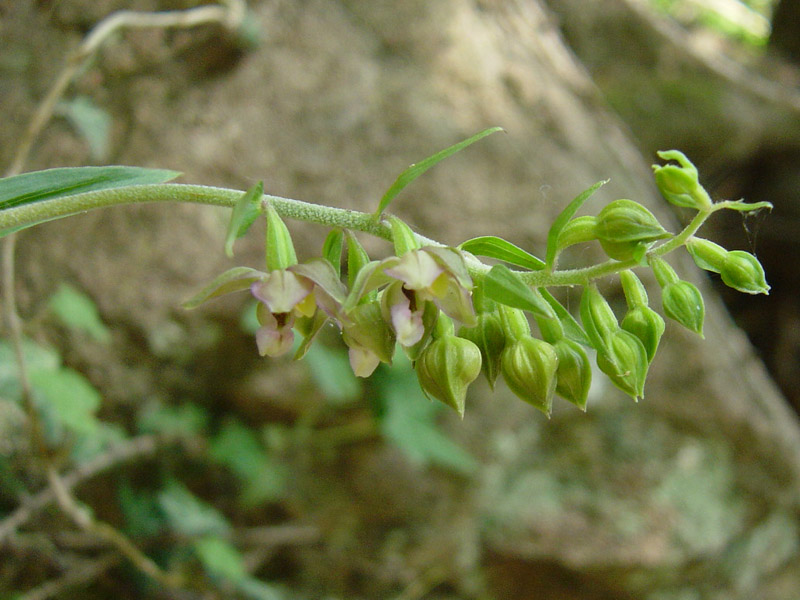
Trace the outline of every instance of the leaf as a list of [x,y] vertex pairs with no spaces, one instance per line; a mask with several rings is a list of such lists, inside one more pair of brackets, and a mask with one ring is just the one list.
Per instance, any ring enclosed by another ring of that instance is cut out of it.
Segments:
[[102,321],[96,306],[90,297],[67,284],[62,283],[49,301],[49,307],[62,324],[71,329],[87,333],[98,342],[107,343],[111,340],[110,331]]
[[380,427],[383,434],[389,441],[405,453],[412,462],[422,466],[435,465],[463,475],[470,475],[477,469],[477,463],[472,456],[441,432],[436,423],[437,414],[441,411],[444,405],[438,402],[432,402],[425,398],[420,388],[411,364],[399,354],[392,368],[380,367],[377,379],[382,412],[380,419]]
[[550,305],[561,322],[566,337],[576,342],[588,347],[592,346],[585,332],[579,323],[572,315],[549,291],[544,288],[539,288],[539,292]]
[[206,301],[219,296],[247,289],[255,282],[259,280],[265,274],[249,267],[239,266],[228,270],[218,276],[196,294],[182,304],[183,309],[193,309],[199,306]]
[[513,265],[533,270],[540,270],[544,268],[545,264],[542,260],[504,239],[494,236],[482,236],[463,242],[459,247],[460,249],[471,253],[475,255],[498,259]]
[[[19,369],[14,349],[11,343],[5,340],[0,340],[0,397],[18,401],[21,397],[21,387],[19,379]],[[48,347],[42,346],[28,339],[23,339],[23,357],[30,373],[41,371],[54,371],[58,369],[61,363],[61,359],[57,352]]]
[[195,541],[193,547],[195,553],[206,571],[211,577],[218,578],[237,583],[246,577],[247,573],[242,555],[232,544],[217,536],[208,536]]
[[558,239],[561,231],[582,205],[589,198],[601,187],[610,181],[608,180],[601,180],[582,192],[577,196],[568,204],[554,221],[548,233],[546,256],[545,262],[548,269],[552,269],[558,252]]
[[322,257],[329,261],[333,266],[338,278],[341,274],[341,259],[343,251],[344,237],[344,233],[342,229],[337,227],[331,230],[324,242],[322,250]]
[[65,368],[61,368],[51,371],[35,371],[30,374],[31,383],[40,408],[50,418],[73,433],[82,434],[89,434],[95,432],[99,424],[95,414],[101,405],[101,397],[99,393],[84,376],[71,369]]
[[91,158],[96,161],[102,161],[107,158],[109,150],[111,119],[108,113],[99,107],[89,98],[85,96],[80,96],[70,100],[59,103],[58,108],[60,112],[86,141],[89,147]]
[[469,138],[440,151],[433,155],[417,163],[410,165],[406,170],[402,172],[380,200],[379,206],[374,216],[376,221],[392,201],[404,188],[429,169],[442,160],[458,152],[481,139],[503,129],[499,127],[491,127]]
[[288,598],[275,587],[261,581],[254,577],[246,577],[237,583],[237,590],[246,597],[252,600],[284,600]]
[[[0,211],[37,202],[102,190],[126,186],[163,183],[179,176],[179,172],[169,170],[122,166],[107,166],[105,167],[78,167],[58,168],[27,173],[11,177],[0,179]],[[54,219],[49,217],[39,219],[33,222],[0,230],[0,237],[31,226]]]
[[224,516],[213,507],[199,499],[177,480],[170,480],[165,488],[159,493],[157,498],[159,507],[173,530],[178,533],[187,536],[222,535],[228,532],[230,527]]
[[485,277],[483,283],[483,291],[486,296],[505,305],[529,311],[535,314],[547,317],[553,317],[553,310],[547,302],[519,279],[508,267],[500,264],[494,266]]
[[210,417],[205,408],[189,402],[175,406],[156,404],[151,404],[145,407],[139,414],[137,420],[137,426],[142,433],[158,433],[166,437],[186,438],[203,434],[208,424]]
[[250,226],[253,224],[260,213],[260,202],[263,195],[263,182],[261,180],[244,193],[237,201],[232,210],[231,218],[229,222],[225,243],[225,252],[228,257],[233,257],[233,247],[235,240],[245,235]]

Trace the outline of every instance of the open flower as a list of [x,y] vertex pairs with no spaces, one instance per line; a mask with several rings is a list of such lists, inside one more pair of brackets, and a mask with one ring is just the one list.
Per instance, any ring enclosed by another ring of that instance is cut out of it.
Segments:
[[384,291],[382,302],[384,317],[392,326],[396,333],[398,342],[405,347],[413,346],[422,339],[426,331],[425,315],[426,305],[431,302],[448,316],[468,326],[473,326],[477,324],[470,293],[472,282],[461,254],[457,249],[444,247],[425,247],[409,251],[399,257],[392,257],[383,261],[383,273],[396,281]]
[[251,293],[260,302],[257,312],[258,319],[261,326],[256,333],[256,340],[260,354],[274,357],[284,354],[291,349],[294,338],[293,327],[296,316],[312,317],[316,310],[316,304],[314,298],[314,283],[310,280],[287,270],[283,269],[270,272],[251,285]]

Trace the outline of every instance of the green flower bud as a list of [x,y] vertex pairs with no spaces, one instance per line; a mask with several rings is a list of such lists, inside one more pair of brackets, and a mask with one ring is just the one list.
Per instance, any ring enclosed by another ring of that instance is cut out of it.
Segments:
[[481,354],[479,348],[471,341],[452,335],[446,335],[432,341],[422,352],[414,365],[420,385],[425,393],[454,408],[463,418],[467,388],[478,376],[481,370]]
[[705,239],[693,237],[687,241],[686,246],[696,265],[703,270],[719,273],[729,252],[723,247],[715,243]]
[[650,211],[640,204],[631,200],[621,199],[612,202],[603,208],[597,216],[595,231],[596,236],[607,255],[611,258],[618,260],[628,260],[632,258],[639,260],[643,257],[648,245],[659,239],[670,237],[670,233],[665,230]]
[[592,371],[587,355],[582,346],[576,342],[567,338],[561,338],[552,345],[558,358],[556,391],[558,395],[585,411],[589,390],[591,385]]
[[631,308],[638,306],[648,306],[648,296],[645,287],[637,276],[630,270],[626,270],[619,273],[620,280],[628,307]]
[[755,256],[745,251],[729,251],[720,271],[723,282],[728,286],[741,292],[752,294],[768,294],[770,287],[766,282],[763,267]]
[[708,208],[712,202],[707,192],[699,183],[697,169],[684,154],[675,150],[663,152],[658,152],[659,157],[666,160],[675,160],[682,166],[670,165],[653,165],[655,181],[659,190],[667,201],[676,206],[698,209]]
[[350,348],[366,348],[382,362],[391,364],[395,348],[396,337],[392,329],[383,317],[381,306],[378,300],[364,304],[358,305],[347,314],[347,320],[343,328],[343,339]]
[[662,305],[665,315],[703,337],[704,303],[700,291],[691,283],[687,281],[678,281],[665,285],[662,290]]
[[677,274],[671,266],[662,258],[653,256],[649,259],[649,263],[653,271],[659,285],[663,289],[667,284],[678,282],[679,278]]
[[596,217],[592,216],[582,216],[573,219],[567,222],[558,235],[557,250],[559,251],[569,246],[576,244],[595,240],[597,238],[595,230],[597,221]]
[[531,332],[530,325],[524,311],[504,305],[501,305],[499,310],[500,312],[502,327],[506,340],[516,340],[526,336],[529,336]]
[[648,367],[647,353],[641,341],[630,332],[620,329],[609,338],[608,343],[604,348],[598,349],[597,364],[601,371],[606,374],[615,386],[636,400],[643,398],[645,381]]
[[500,371],[500,357],[506,343],[506,338],[502,324],[502,320],[498,311],[482,312],[477,315],[478,325],[470,328],[462,327],[459,332],[458,336],[471,341],[480,349],[482,360],[482,370],[491,388],[494,389],[494,385]]
[[268,271],[282,270],[297,263],[297,258],[290,234],[285,224],[275,209],[269,204],[266,210],[267,227],[266,234],[266,263]]
[[503,350],[501,357],[501,370],[504,379],[510,389],[520,398],[541,411],[549,417],[552,410],[552,402],[557,382],[556,374],[558,366],[558,355],[552,345],[527,335],[514,341]]
[[665,323],[662,317],[656,312],[647,306],[643,305],[639,305],[629,309],[621,323],[621,329],[629,332],[636,336],[642,343],[646,351],[648,363],[652,362],[654,357],[661,337],[665,330]]
[[619,325],[613,310],[594,284],[590,284],[585,287],[581,298],[580,309],[581,320],[591,343],[597,350],[606,344],[606,339],[619,329]]

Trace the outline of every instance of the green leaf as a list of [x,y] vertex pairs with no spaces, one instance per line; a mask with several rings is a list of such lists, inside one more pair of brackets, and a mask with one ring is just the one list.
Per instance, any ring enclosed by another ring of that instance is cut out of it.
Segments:
[[[11,343],[5,340],[0,340],[0,397],[6,398],[17,401],[21,398],[21,387],[19,379],[19,370],[14,349]],[[61,359],[57,352],[48,347],[42,346],[28,339],[23,339],[23,356],[28,369],[29,373],[53,371],[57,370],[61,363]]]
[[432,402],[425,398],[420,388],[410,362],[400,352],[393,367],[380,367],[376,379],[381,404],[380,427],[383,434],[389,441],[405,453],[412,462],[422,466],[435,465],[463,475],[470,475],[477,469],[477,463],[472,456],[441,432],[436,423],[437,414],[443,409],[444,405],[438,402]]
[[242,555],[232,544],[217,536],[206,536],[196,541],[193,545],[194,551],[206,571],[211,577],[223,579],[235,583],[245,578],[247,574]]
[[590,347],[592,346],[585,332],[579,323],[573,316],[549,291],[544,288],[539,288],[539,292],[553,309],[561,323],[566,337],[585,346]]
[[249,267],[240,266],[228,270],[218,276],[196,294],[182,304],[183,309],[193,309],[199,306],[206,301],[219,296],[226,294],[249,289],[251,285],[262,277],[265,274]]
[[374,215],[377,220],[392,201],[404,188],[429,169],[444,159],[460,151],[481,139],[503,129],[499,127],[494,127],[485,130],[463,141],[453,145],[417,163],[410,165],[406,170],[402,172],[380,200],[379,206]]
[[84,332],[97,341],[108,344],[111,338],[110,331],[102,321],[96,306],[90,297],[67,284],[62,283],[49,301],[49,307],[62,324],[71,329]]
[[210,417],[205,409],[193,403],[186,403],[175,406],[157,404],[153,403],[145,407],[137,417],[137,424],[140,431],[144,433],[149,433],[153,432],[161,434],[167,437],[190,437],[202,434],[206,428]]
[[504,239],[494,236],[482,236],[466,241],[459,245],[459,249],[469,252],[475,255],[498,259],[513,265],[533,270],[540,270],[544,268],[545,264],[542,260]]
[[[163,183],[179,176],[179,172],[169,170],[122,166],[107,166],[105,167],[78,167],[58,168],[27,173],[11,177],[0,179],[0,211],[37,202],[102,190],[126,186]],[[1,237],[22,229],[60,217],[40,219],[24,225],[0,230]]]
[[324,242],[322,250],[322,257],[329,261],[333,266],[338,278],[341,274],[341,259],[343,250],[344,238],[344,233],[342,229],[337,227],[331,230]]
[[159,507],[166,518],[169,525],[175,532],[187,536],[222,535],[228,532],[230,527],[224,516],[213,507],[197,498],[184,486],[176,480],[170,480],[164,490],[159,493],[157,498]]
[[549,304],[538,294],[520,280],[509,268],[499,264],[494,266],[485,277],[482,284],[484,294],[491,299],[511,307],[529,311],[535,314],[547,317],[553,317],[553,311]]
[[62,368],[52,371],[35,371],[30,374],[31,383],[38,403],[43,412],[54,421],[74,433],[83,434],[93,433],[97,429],[99,422],[94,415],[101,405],[101,397],[99,393],[84,376],[71,369]]
[[558,251],[558,239],[561,231],[582,205],[589,198],[601,187],[606,184],[610,180],[601,180],[582,192],[577,196],[568,204],[554,221],[549,231],[547,241],[546,257],[545,262],[548,269],[553,268]]
[[237,588],[240,593],[251,600],[284,600],[288,597],[280,592],[278,588],[263,582],[254,577],[246,577],[237,583]]
[[225,252],[228,257],[233,257],[233,247],[235,240],[245,235],[250,226],[253,224],[260,213],[260,202],[263,195],[263,182],[261,180],[244,193],[237,201],[232,210],[231,218],[228,227],[225,243]]
[[85,96],[80,96],[70,100],[59,103],[58,108],[60,112],[86,141],[89,146],[90,154],[93,160],[102,161],[107,158],[109,150],[111,118],[107,112],[99,107],[89,98]]

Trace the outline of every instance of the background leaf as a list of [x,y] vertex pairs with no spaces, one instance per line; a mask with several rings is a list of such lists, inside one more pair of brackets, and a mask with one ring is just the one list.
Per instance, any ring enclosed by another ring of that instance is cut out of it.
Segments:
[[375,214],[376,219],[381,215],[391,202],[404,188],[429,169],[442,160],[456,153],[481,139],[491,134],[503,129],[499,127],[494,127],[485,130],[469,138],[451,146],[417,163],[410,165],[406,170],[402,172],[380,200],[379,206]]
[[85,294],[63,282],[49,301],[49,308],[62,324],[71,329],[84,332],[97,341],[108,344],[111,338],[110,331],[102,321],[95,303]]
[[459,248],[475,255],[498,259],[511,264],[531,270],[540,270],[544,268],[545,264],[542,260],[504,239],[496,236],[481,236],[467,241],[461,244]]
[[187,536],[222,535],[228,532],[229,524],[223,515],[213,507],[197,498],[184,486],[176,480],[170,480],[164,490],[159,493],[157,498],[159,507],[173,530],[180,534]]
[[86,141],[89,147],[91,158],[95,161],[102,161],[109,157],[111,118],[107,112],[98,106],[89,98],[85,96],[79,96],[71,100],[61,102],[58,106],[58,112],[66,118],[69,122]]

